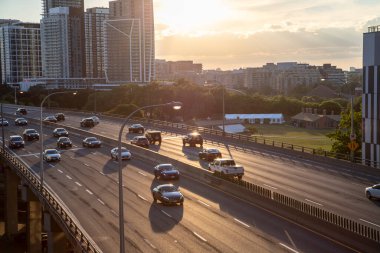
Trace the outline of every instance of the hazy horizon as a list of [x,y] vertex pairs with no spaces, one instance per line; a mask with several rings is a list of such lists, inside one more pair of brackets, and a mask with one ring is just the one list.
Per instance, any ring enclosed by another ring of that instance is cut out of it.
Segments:
[[[367,26],[380,25],[380,0],[320,0],[312,1],[290,0],[269,0],[260,2],[245,0],[154,0],[156,48],[156,59],[162,59],[175,61],[182,60],[192,60],[196,63],[202,63],[204,69],[214,69],[219,68],[226,70],[250,67],[260,67],[269,62],[286,62],[290,61],[318,65],[329,63],[345,70],[351,67],[362,68],[362,43],[363,33],[367,31]],[[39,22],[42,7],[41,0],[3,0],[0,7],[0,18],[7,19],[18,19],[25,22]],[[86,0],[84,8],[99,7],[108,7],[108,0]]]

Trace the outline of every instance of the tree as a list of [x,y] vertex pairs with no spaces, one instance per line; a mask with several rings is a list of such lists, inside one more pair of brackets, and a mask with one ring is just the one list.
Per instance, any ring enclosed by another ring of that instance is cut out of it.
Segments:
[[329,101],[325,101],[320,104],[319,107],[319,108],[321,111],[326,110],[327,114],[331,114],[331,112],[334,112],[334,114],[340,114],[341,110],[342,109],[340,104],[334,101],[330,100]]

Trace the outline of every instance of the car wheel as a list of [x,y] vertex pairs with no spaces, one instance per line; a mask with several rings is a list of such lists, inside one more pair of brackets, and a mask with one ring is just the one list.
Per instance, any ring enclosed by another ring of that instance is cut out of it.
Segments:
[[242,180],[242,175],[239,175],[238,178],[240,180]]
[[180,202],[181,207],[183,204],[183,202]]
[[366,192],[366,196],[368,199],[372,199],[371,193],[368,191]]
[[183,142],[183,146],[187,145],[186,144],[184,140]]
[[153,195],[153,199],[154,203],[157,203],[157,197],[156,199]]

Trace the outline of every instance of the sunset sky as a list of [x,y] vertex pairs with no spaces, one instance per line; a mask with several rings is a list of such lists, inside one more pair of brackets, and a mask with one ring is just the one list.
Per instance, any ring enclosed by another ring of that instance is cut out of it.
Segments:
[[[351,66],[361,68],[362,64],[362,37],[368,26],[380,25],[380,0],[264,0],[260,1],[248,0],[154,0],[156,43],[156,58],[170,60],[192,60],[197,63],[203,63],[204,69],[214,69],[219,67],[223,70],[261,66],[268,62],[294,61],[318,65],[325,63],[330,63],[346,70]],[[0,7],[0,18],[18,19],[22,21],[39,22],[42,6],[40,0],[1,0]],[[85,7],[108,7],[108,0],[85,0]]]

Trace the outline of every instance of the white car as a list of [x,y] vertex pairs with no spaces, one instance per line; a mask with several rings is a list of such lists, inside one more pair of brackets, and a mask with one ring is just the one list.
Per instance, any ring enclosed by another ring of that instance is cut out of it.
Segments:
[[55,161],[59,161],[61,160],[61,156],[59,151],[55,149],[46,149],[43,154],[43,159],[47,161],[48,162]]
[[[122,160],[130,160],[131,158],[131,154],[129,150],[124,147],[122,147],[121,150],[121,156]],[[116,147],[112,149],[110,153],[111,153],[111,159],[115,159],[118,160],[118,147]]]
[[380,184],[376,184],[370,187],[367,187],[365,190],[366,197],[369,199],[374,198],[380,198]]

